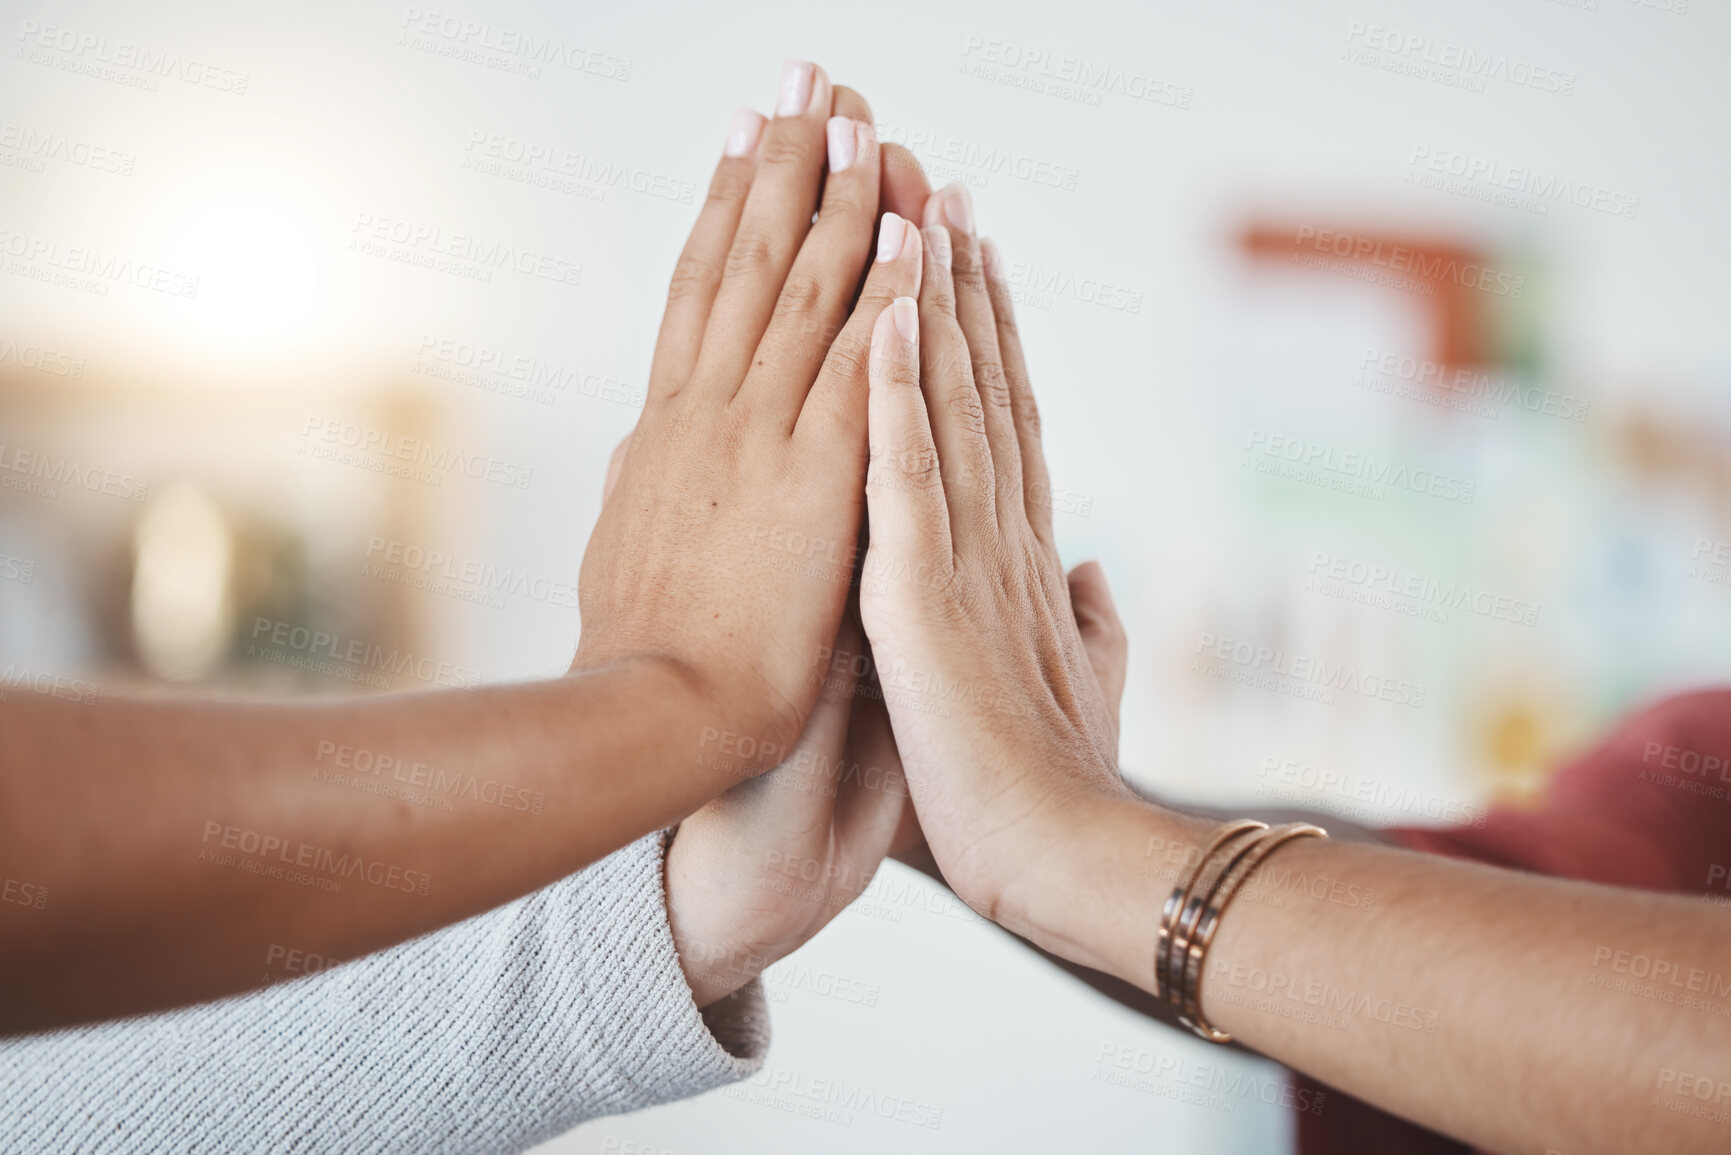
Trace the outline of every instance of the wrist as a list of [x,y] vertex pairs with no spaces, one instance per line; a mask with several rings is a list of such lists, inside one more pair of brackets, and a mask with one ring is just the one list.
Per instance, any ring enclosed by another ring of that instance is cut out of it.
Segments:
[[1163,903],[1187,863],[1193,862],[1215,824],[1162,808],[1127,793],[1086,797],[1058,818],[1064,828],[1050,852],[1028,866],[1000,896],[997,922],[1052,954],[1151,990],[1154,948]]

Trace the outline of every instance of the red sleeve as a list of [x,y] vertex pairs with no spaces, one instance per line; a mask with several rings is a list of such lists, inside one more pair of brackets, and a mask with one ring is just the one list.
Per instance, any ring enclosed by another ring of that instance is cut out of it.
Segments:
[[1730,896],[1724,866],[1731,862],[1731,691],[1713,690],[1668,699],[1626,720],[1602,745],[1560,769],[1536,808],[1498,807],[1478,825],[1441,829],[1397,828],[1388,832],[1411,849],[1561,877],[1653,890],[1704,893],[1710,884]]
[[[1555,876],[1651,890],[1731,894],[1731,727],[1731,691],[1705,691],[1668,699],[1630,718],[1597,748],[1559,769],[1536,808],[1494,808],[1478,824],[1445,828],[1395,828],[1386,832],[1410,849]],[[1323,1115],[1300,1115],[1296,1146],[1301,1155],[1350,1155],[1369,1150],[1385,1155],[1467,1155],[1469,1148],[1294,1073],[1294,1086],[1325,1093]]]

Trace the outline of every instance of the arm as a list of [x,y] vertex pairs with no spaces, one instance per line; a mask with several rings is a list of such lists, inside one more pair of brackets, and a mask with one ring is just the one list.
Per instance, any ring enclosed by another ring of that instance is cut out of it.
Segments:
[[[741,113],[672,283],[642,416],[586,551],[578,585],[584,629],[570,677],[540,684],[288,706],[176,702],[73,704],[28,695],[0,704],[0,868],[53,894],[44,911],[0,913],[0,1034],[154,1009],[246,989],[265,945],[290,940],[332,957],[354,957],[463,918],[547,884],[773,766],[794,743],[812,710],[848,592],[848,571],[775,546],[856,541],[865,461],[863,370],[856,355],[871,321],[849,316],[854,296],[874,310],[918,271],[918,255],[871,263],[881,167],[868,122],[832,114],[832,87],[820,68],[790,66],[775,120]],[[539,815],[458,794],[452,809],[413,808],[335,786],[313,775],[345,750],[477,784],[496,783],[540,805]]]
[[[0,1042],[0,1117],[7,1150],[118,1152],[177,1149],[458,1152],[522,1150],[597,1115],[629,1111],[707,1090],[751,1074],[767,1045],[767,1015],[755,984],[700,1015],[683,976],[662,898],[662,835],[644,837],[587,870],[495,911],[372,956],[249,995],[152,1016]],[[286,977],[287,949],[278,946],[254,957],[254,974]]]
[[[1148,804],[1123,786],[1116,770],[1116,730],[1074,624],[1071,587],[1104,579],[1088,566],[1066,583],[1056,561],[1032,400],[1000,268],[973,237],[966,201],[954,190],[928,204],[927,226],[947,224],[956,270],[927,268],[927,288],[955,286],[921,299],[919,343],[885,341],[872,373],[873,476],[868,480],[872,540],[867,572],[925,572],[931,580],[866,586],[861,604],[898,744],[921,825],[939,867],[964,901],[1046,951],[1151,993],[1156,924],[1171,883],[1149,865],[1204,844],[1215,823]],[[1305,839],[1281,848],[1227,911],[1201,977],[1205,1014],[1245,1045],[1367,1101],[1447,1133],[1497,1150],[1596,1152],[1721,1150],[1726,1130],[1715,1114],[1730,1103],[1731,920],[1697,902],[1543,878],[1370,845]],[[942,713],[888,691],[896,670],[923,672],[904,684],[965,687]],[[1290,879],[1329,880],[1319,899]],[[1645,958],[1652,990],[1627,981]],[[936,460],[934,478],[899,464]],[[1372,907],[1336,898],[1375,890]]]

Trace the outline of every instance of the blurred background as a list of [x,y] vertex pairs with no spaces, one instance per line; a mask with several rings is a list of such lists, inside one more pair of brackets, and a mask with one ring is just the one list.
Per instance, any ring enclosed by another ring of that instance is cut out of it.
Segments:
[[[1441,824],[1524,799],[1626,711],[1667,692],[1731,679],[1731,251],[1725,9],[1683,0],[1479,0],[1473,3],[789,5],[747,2],[677,6],[7,3],[0,77],[0,682],[80,695],[130,691],[343,694],[536,677],[564,670],[580,629],[574,582],[611,448],[636,421],[666,282],[736,105],[769,109],[784,56],[811,57],[872,101],[880,137],[910,146],[937,182],[964,181],[1009,264],[1046,431],[1065,561],[1103,559],[1132,639],[1122,755],[1129,774],[1177,799],[1309,806],[1369,823]],[[546,1152],[1121,1150],[1269,1151],[1291,1130],[1277,1068],[1166,1034],[1055,972],[909,871],[888,865],[863,901],[768,977],[777,1037],[766,1072],[739,1089],[574,1130]],[[1123,1052],[1156,1076],[1111,1080]],[[1216,1094],[1228,1075],[1255,1094]]]

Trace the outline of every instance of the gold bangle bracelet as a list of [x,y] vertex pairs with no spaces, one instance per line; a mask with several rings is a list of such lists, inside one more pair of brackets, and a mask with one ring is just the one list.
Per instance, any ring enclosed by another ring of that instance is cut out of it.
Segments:
[[1205,910],[1186,939],[1177,993],[1180,999],[1180,1021],[1201,1037],[1213,1042],[1224,1043],[1232,1041],[1231,1035],[1212,1026],[1206,1021],[1201,1008],[1201,984],[1203,964],[1226,908],[1258,867],[1280,846],[1302,837],[1328,838],[1326,829],[1307,823],[1290,823],[1263,831],[1222,876],[1207,899]]
[[1177,981],[1180,972],[1176,970],[1179,921],[1200,876],[1223,846],[1249,832],[1267,830],[1267,824],[1251,819],[1242,819],[1226,823],[1217,830],[1205,846],[1194,868],[1185,872],[1164,904],[1158,929],[1154,963],[1155,996],[1175,1009],[1179,1008]]

